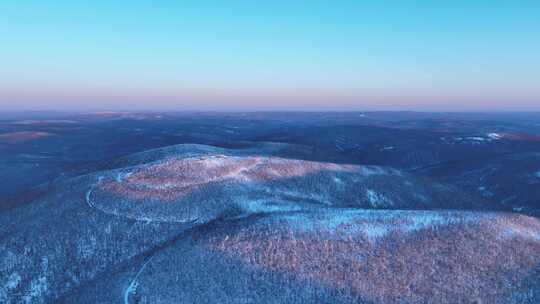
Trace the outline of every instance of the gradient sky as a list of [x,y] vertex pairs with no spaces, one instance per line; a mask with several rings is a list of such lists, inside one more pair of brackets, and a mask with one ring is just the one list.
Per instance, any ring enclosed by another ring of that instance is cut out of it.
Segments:
[[540,110],[540,0],[369,1],[356,0],[346,1],[233,1],[83,1],[69,0],[45,1],[5,0],[0,2],[0,110],[425,110],[477,111],[506,110]]

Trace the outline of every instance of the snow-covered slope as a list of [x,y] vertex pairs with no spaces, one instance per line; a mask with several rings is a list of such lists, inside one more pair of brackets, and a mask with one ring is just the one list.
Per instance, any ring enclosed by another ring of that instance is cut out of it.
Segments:
[[[0,214],[0,239],[0,302],[13,303],[97,303],[125,302],[130,303],[208,302],[213,295],[222,297],[221,303],[241,303],[273,300],[280,303],[301,302],[355,302],[359,299],[377,303],[393,303],[401,294],[406,303],[422,303],[431,292],[441,298],[441,303],[453,297],[468,283],[478,289],[477,299],[489,301],[495,298],[491,288],[508,299],[522,292],[535,299],[534,288],[523,285],[526,276],[531,276],[540,254],[539,224],[537,219],[493,213],[484,214],[439,209],[482,209],[483,205],[451,187],[418,178],[391,168],[337,164],[296,159],[287,156],[309,153],[298,146],[261,143],[254,147],[230,149],[196,145],[179,145],[137,154],[117,161],[106,170],[57,182],[51,191],[33,202]],[[457,273],[457,266],[467,275],[447,289],[428,280],[451,280]],[[369,280],[389,281],[390,285],[370,284]],[[489,259],[486,264],[478,259],[483,253]],[[491,276],[494,281],[481,286]],[[441,277],[435,276],[430,269],[435,269]],[[276,295],[280,287],[285,293]],[[520,248],[519,252],[507,248]]]
[[221,221],[194,228],[164,248],[140,261],[139,266],[95,281],[79,292],[69,295],[79,303],[92,303],[109,300],[127,303],[212,303],[219,299],[220,303],[536,303],[540,298],[538,266],[540,262],[540,220],[520,215],[446,211],[328,210],[257,216],[231,221]]
[[462,209],[476,209],[483,205],[452,187],[421,179],[392,168],[336,164],[292,159],[271,155],[277,151],[274,143],[267,146],[259,145],[258,151],[266,151],[265,155],[256,153],[254,148],[235,150],[196,145],[181,145],[136,155],[126,161],[132,165],[94,174],[94,180],[88,187],[86,198],[88,205],[109,214],[147,221],[207,222],[216,218],[242,216],[253,213],[307,210],[324,206],[387,209],[434,209],[439,208]]

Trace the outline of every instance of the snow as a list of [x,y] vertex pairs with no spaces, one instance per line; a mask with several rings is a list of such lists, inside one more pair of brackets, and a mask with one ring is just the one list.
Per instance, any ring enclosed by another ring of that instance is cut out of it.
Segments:
[[485,141],[485,138],[481,137],[468,137],[467,139],[475,141]]
[[368,200],[373,207],[387,206],[392,205],[392,202],[386,197],[385,196],[370,189],[366,189],[366,196]]
[[13,122],[13,124],[22,125],[45,124],[73,124],[77,123],[77,121],[71,120],[61,120],[51,119],[49,120],[22,120]]
[[332,178],[334,182],[338,184],[342,184],[344,183],[341,179],[337,177],[334,177]]
[[355,223],[359,215],[361,216],[357,211],[345,211],[345,210],[339,213],[333,212],[317,215],[316,219],[314,219],[308,214],[294,214],[281,216],[280,219],[285,220],[287,225],[297,230],[312,232],[322,228],[326,230],[334,231],[335,230],[342,226],[348,226],[353,229],[346,230],[351,233],[357,232],[358,227]]
[[428,202],[429,200],[425,195],[418,193],[414,193],[414,195],[413,193],[414,197],[423,202]]
[[101,183],[104,177],[102,176],[98,176],[97,181],[97,183],[95,184],[92,184],[89,189],[86,193],[85,198],[86,202],[89,207],[94,208],[94,205],[92,201],[91,200],[91,195],[94,190],[94,189],[96,185],[97,184]]
[[364,226],[362,231],[371,239],[375,239],[383,237],[388,234],[390,229],[387,227],[383,225],[379,224],[369,224]]
[[418,213],[418,215],[414,216],[408,218],[409,225],[404,229],[407,231],[414,231],[426,228],[440,225],[447,224],[451,221],[449,217],[445,217],[438,214],[433,213]]
[[407,224],[404,228],[404,231],[408,232],[412,232],[423,229],[428,228],[439,226],[445,226],[452,225],[460,223],[465,223],[471,221],[477,221],[483,219],[489,219],[494,215],[488,214],[484,214],[473,212],[461,213],[461,217],[457,217],[451,214],[447,214],[439,212],[433,211],[418,211],[414,213],[414,216],[407,217]]
[[493,140],[497,140],[502,138],[502,136],[497,133],[489,133],[484,136],[477,136],[457,137],[453,137],[454,141],[461,142],[466,141],[464,142],[474,143],[489,142]]
[[9,277],[7,282],[4,286],[8,289],[14,289],[18,287],[20,282],[21,282],[21,276],[17,273],[12,273]]
[[124,292],[124,304],[129,304],[129,298],[130,294],[134,293],[136,290],[138,286],[137,280],[146,267],[149,262],[151,261],[153,256],[152,256],[146,260],[141,267]]
[[387,173],[383,168],[374,166],[363,166],[362,165],[361,170],[362,175],[368,176],[375,175],[386,175]]
[[495,195],[494,193],[484,186],[481,186],[477,188],[477,189],[483,197],[493,197]]
[[329,211],[323,214],[318,214],[314,217],[307,214],[287,214],[279,217],[280,226],[290,227],[298,231],[314,233],[325,231],[339,235],[363,235],[372,240],[380,239],[390,234],[394,231],[407,234],[411,233],[415,233],[421,230],[465,223],[488,219],[494,215],[471,212],[410,211],[392,210],[355,210],[350,209],[337,212]]
[[375,204],[378,202],[378,194],[373,191],[368,189],[366,192],[367,197],[370,202],[370,203]]
[[24,303],[33,303],[40,302],[38,299],[44,295],[48,289],[48,285],[46,277],[41,276],[41,277],[33,279],[30,284],[30,288],[29,292],[23,297]]
[[503,136],[501,134],[497,133],[488,133],[487,135],[490,139],[497,140],[502,138]]
[[289,202],[279,201],[271,202],[266,199],[253,199],[247,200],[247,199],[239,203],[242,207],[250,213],[254,213],[277,212],[287,212],[298,211],[302,209],[300,206],[293,204]]
[[92,202],[91,200],[91,196],[93,189],[93,187],[91,187],[86,193],[86,202],[88,206],[92,208],[94,207]]
[[513,225],[515,224],[510,223],[508,227],[503,231],[503,236],[511,238],[519,238],[528,239],[534,241],[540,241],[540,232],[527,229],[518,225]]
[[118,173],[115,179],[118,183],[122,182],[124,180],[122,179],[128,178],[131,174],[132,176],[132,172],[121,172],[119,173]]

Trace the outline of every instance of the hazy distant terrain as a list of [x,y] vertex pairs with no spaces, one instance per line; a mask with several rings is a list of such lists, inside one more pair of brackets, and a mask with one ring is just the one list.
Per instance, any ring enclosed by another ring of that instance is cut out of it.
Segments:
[[540,295],[540,113],[479,114],[394,112],[302,113],[148,113],[101,112],[97,113],[40,113],[0,115],[0,199],[0,303],[450,303],[539,303]]

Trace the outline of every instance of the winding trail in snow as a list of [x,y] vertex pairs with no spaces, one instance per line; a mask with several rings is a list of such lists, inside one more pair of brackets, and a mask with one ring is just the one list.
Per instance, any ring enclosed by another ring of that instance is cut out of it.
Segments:
[[153,220],[149,218],[145,218],[141,219],[133,217],[126,216],[115,212],[107,211],[101,208],[100,208],[92,201],[91,196],[95,188],[104,178],[104,176],[99,176],[96,183],[92,184],[89,189],[86,193],[85,198],[86,204],[91,208],[99,211],[104,213],[105,214],[114,216],[121,217],[137,221],[142,222],[150,223],[155,221],[158,222],[162,222],[158,220]]
[[91,195],[95,187],[102,181],[103,177],[104,176],[99,176],[96,183],[91,185],[91,186],[87,192],[86,193],[86,197],[85,195],[87,205],[92,208],[95,209],[97,209],[94,204],[91,200]]
[[95,207],[90,198],[91,196],[91,194],[93,190],[93,186],[87,191],[86,196],[86,202],[89,207],[93,209],[95,208]]
[[136,274],[133,278],[128,286],[124,292],[124,304],[129,304],[129,299],[130,295],[136,291],[137,287],[138,286],[137,281],[139,277],[142,273],[146,267],[148,263],[152,261],[153,256],[150,256],[142,265]]
[[[187,230],[183,231],[174,237],[161,244],[157,245],[146,253],[147,255],[139,269],[129,282],[129,283],[123,294],[123,304],[129,304],[130,296],[137,291],[138,284],[138,280],[141,275],[144,271],[147,266],[152,260],[160,251],[170,247],[179,241],[185,238],[190,235],[190,231],[201,229],[201,226],[210,225],[213,222],[207,223],[200,226],[196,225]],[[181,255],[184,253],[184,251],[177,253]]]

